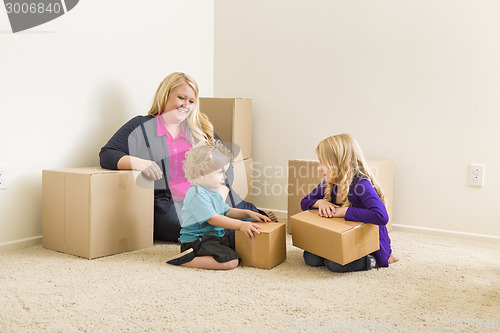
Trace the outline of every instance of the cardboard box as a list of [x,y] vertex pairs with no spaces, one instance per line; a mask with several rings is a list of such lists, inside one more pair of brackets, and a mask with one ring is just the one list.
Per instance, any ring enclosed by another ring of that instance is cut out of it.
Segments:
[[91,259],[95,258],[149,247],[153,245],[153,209],[154,202],[153,191],[153,182],[145,181],[145,187],[136,185],[135,175],[142,177],[139,173],[131,171],[120,171],[97,168],[72,168],[74,169],[42,170],[42,221],[43,247],[49,249]]
[[[288,222],[292,216],[301,211],[300,203],[302,199],[314,189],[323,179],[318,172],[318,160],[306,159],[304,160],[289,160],[288,169]],[[367,163],[383,190],[387,201],[387,209],[389,216],[389,221],[386,227],[390,232],[392,229],[393,203],[393,161],[389,159],[367,159]]]
[[236,252],[242,259],[241,265],[250,266],[259,268],[270,269],[278,265],[286,259],[286,228],[284,223],[271,223],[253,222],[261,227],[259,235],[255,235],[253,239],[248,238],[242,231],[235,231],[235,242]]
[[303,212],[293,215],[290,220],[292,232],[292,237],[293,245],[300,248],[317,255],[343,265],[347,264],[379,249],[379,237],[378,226],[373,224],[347,221],[342,218],[328,218],[320,217],[316,211],[303,211]]
[[252,100],[241,98],[211,98],[203,97],[199,99],[200,101],[200,111],[207,115],[214,127],[215,132],[217,133],[223,142],[236,144],[241,150],[241,158],[238,153],[233,151],[235,160],[252,158]]

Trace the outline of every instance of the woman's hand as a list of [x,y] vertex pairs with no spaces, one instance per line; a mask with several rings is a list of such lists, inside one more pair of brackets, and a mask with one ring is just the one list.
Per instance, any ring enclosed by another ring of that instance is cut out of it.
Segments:
[[159,166],[153,161],[142,159],[135,157],[131,157],[131,161],[132,169],[141,171],[144,175],[151,179],[156,180],[158,180],[162,178],[162,172]]
[[263,222],[272,222],[270,218],[266,216],[259,213],[257,213],[253,211],[249,210],[248,213],[248,217],[252,219],[253,220]]
[[261,229],[261,227],[257,225],[250,222],[242,221],[240,226],[239,230],[243,232],[248,236],[246,237],[252,238],[254,237],[254,233],[259,234],[260,234],[260,231],[257,229]]
[[335,217],[336,212],[339,207],[340,206],[335,205],[332,203],[324,199],[321,199],[316,201],[313,205],[313,207],[318,208],[318,215],[324,217]]

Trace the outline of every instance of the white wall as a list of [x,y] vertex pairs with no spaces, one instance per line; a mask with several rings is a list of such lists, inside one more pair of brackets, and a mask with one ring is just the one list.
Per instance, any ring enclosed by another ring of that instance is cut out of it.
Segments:
[[10,188],[0,191],[0,250],[39,242],[41,234],[41,170],[46,169],[98,165],[98,152],[114,132],[126,121],[135,115],[147,113],[158,85],[165,76],[174,71],[183,71],[193,76],[199,84],[202,96],[211,96],[213,92],[213,38],[214,2],[205,0],[174,1],[154,0],[144,2],[128,0],[84,0],[65,15],[55,20],[24,32],[12,34],[6,12],[0,8],[0,164],[6,163]]
[[[287,176],[283,171],[289,159],[314,157],[314,149],[319,141],[328,136],[345,132],[353,134],[359,141],[367,157],[391,158],[395,163],[394,208],[393,224],[442,229],[450,231],[500,236],[500,219],[497,208],[500,192],[500,60],[499,28],[500,16],[500,2],[493,0],[480,1],[464,0],[381,1],[289,0],[215,0],[215,97],[250,97],[254,103],[254,127],[253,156],[260,174],[266,166],[267,174],[274,177],[260,177],[256,180],[268,189],[268,194],[254,200],[260,207],[287,210],[286,190]],[[468,170],[470,162],[486,164],[485,188],[468,187]]]

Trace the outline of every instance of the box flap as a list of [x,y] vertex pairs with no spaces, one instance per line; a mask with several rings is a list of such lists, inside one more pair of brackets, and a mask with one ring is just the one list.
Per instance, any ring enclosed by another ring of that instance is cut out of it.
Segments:
[[307,220],[311,224],[330,230],[334,231],[338,233],[343,233],[353,229],[363,224],[359,222],[347,221],[342,218],[328,218],[322,217],[317,214],[317,210],[310,210],[308,211],[304,211],[300,213],[293,215],[291,218],[302,220]]
[[255,221],[251,223],[254,223],[260,226],[261,227],[260,232],[263,233],[270,233],[275,230],[283,226],[284,224],[285,223],[273,222],[268,223],[264,222],[255,222]]
[[90,219],[90,200],[91,196],[90,187],[90,177],[76,173],[65,173],[64,176],[64,223],[64,229],[65,248],[64,252],[68,252],[83,257],[89,257],[90,239],[90,229],[89,225]]
[[119,172],[129,172],[132,170],[115,170],[105,169],[98,167],[80,167],[78,168],[67,168],[61,169],[43,170],[45,171],[58,172],[78,174],[90,174],[88,175],[95,174],[117,173]]

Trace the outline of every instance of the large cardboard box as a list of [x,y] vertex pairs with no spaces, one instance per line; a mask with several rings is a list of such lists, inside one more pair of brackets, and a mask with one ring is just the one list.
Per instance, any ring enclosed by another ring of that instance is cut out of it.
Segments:
[[292,230],[292,237],[293,245],[300,248],[317,255],[343,265],[347,264],[379,249],[379,237],[378,226],[373,224],[347,221],[342,218],[328,218],[320,217],[316,211],[304,211],[291,217],[290,221]]
[[[300,203],[303,197],[310,193],[323,179],[318,170],[319,161],[311,159],[304,159],[302,160],[289,160],[288,169],[288,222],[292,216],[301,211]],[[393,203],[393,161],[389,159],[367,159],[367,163],[383,190],[386,198],[389,217],[389,221],[386,227],[390,232],[392,229]]]
[[136,184],[135,175],[144,180],[141,174],[131,171],[120,171],[97,168],[72,168],[74,169],[42,170],[42,221],[43,247],[54,250],[90,259],[153,246],[153,182],[146,181],[140,186]]
[[241,265],[250,266],[259,268],[270,269],[278,265],[286,259],[286,228],[284,223],[273,223],[253,222],[261,227],[260,234],[251,239],[246,236],[242,231],[235,231],[235,246],[236,252],[242,259]]
[[237,152],[233,151],[235,160],[252,158],[252,100],[243,98],[210,98],[204,97],[200,99],[200,111],[206,114],[213,125],[215,131],[219,136],[223,142],[231,143],[237,145],[241,151],[241,155]]

